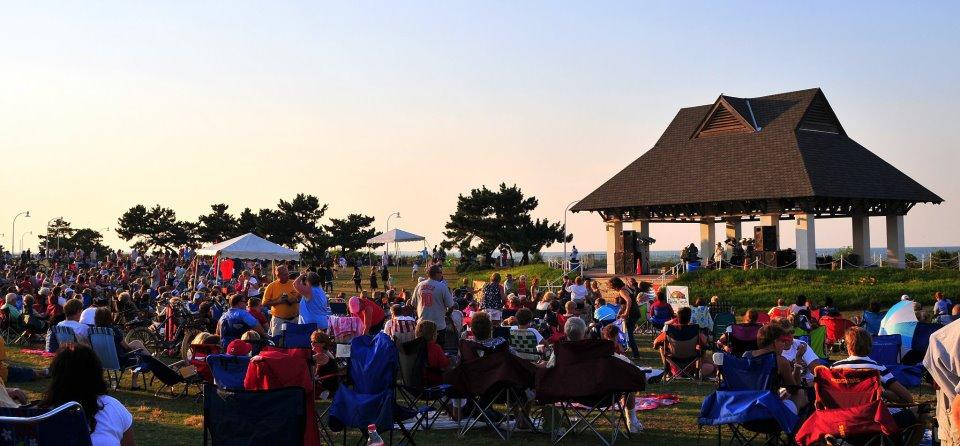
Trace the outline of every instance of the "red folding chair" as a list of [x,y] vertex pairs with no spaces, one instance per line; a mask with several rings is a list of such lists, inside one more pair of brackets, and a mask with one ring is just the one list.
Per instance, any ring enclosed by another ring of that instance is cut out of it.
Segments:
[[189,348],[190,350],[189,362],[196,370],[199,375],[209,384],[214,384],[214,377],[212,372],[206,361],[207,356],[221,353],[221,349],[219,345],[211,344],[191,344]]
[[769,314],[761,312],[757,314],[757,323],[761,324],[762,325],[766,325],[770,323],[771,322],[771,318]]
[[899,428],[891,415],[887,406],[881,399],[882,388],[878,371],[870,369],[832,369],[819,365],[814,371],[815,411],[803,424],[797,433],[796,440],[799,445],[804,446],[822,442],[828,437],[857,440],[855,444],[892,444],[888,436],[898,432]]
[[843,347],[844,343],[844,335],[847,329],[848,329],[856,325],[851,321],[841,317],[824,316],[820,320],[820,324],[826,328],[826,343],[830,346],[832,350],[837,351]]

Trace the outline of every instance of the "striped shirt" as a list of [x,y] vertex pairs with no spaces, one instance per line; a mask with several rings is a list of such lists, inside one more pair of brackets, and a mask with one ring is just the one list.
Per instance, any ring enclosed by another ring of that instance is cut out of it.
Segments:
[[861,357],[851,355],[848,358],[834,362],[830,368],[843,369],[869,369],[878,371],[882,385],[887,387],[896,381],[893,373],[884,366],[879,364],[869,357]]

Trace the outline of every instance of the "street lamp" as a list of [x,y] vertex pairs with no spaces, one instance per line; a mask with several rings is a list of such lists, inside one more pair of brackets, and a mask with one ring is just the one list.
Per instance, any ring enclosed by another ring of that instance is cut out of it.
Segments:
[[[390,229],[389,228],[389,222],[391,217],[396,216],[398,219],[401,218],[400,214],[398,211],[388,215],[388,216],[386,220],[386,232],[384,233],[388,233]],[[386,266],[389,268],[389,243],[385,243],[385,249],[387,264]]]
[[23,215],[27,218],[31,217],[30,216],[29,211],[25,211],[17,214],[15,216],[12,223],[11,246],[11,255],[15,249],[15,225],[16,221],[19,216]]
[[21,235],[21,252],[24,252],[24,250],[23,246],[24,242],[23,240],[26,235],[31,235],[33,234],[32,231],[28,231]]
[[564,253],[563,258],[561,264],[563,269],[566,274],[567,270],[567,223],[566,219],[568,211],[572,206],[581,200],[574,200],[565,207],[563,218],[563,225],[564,229],[563,244]]

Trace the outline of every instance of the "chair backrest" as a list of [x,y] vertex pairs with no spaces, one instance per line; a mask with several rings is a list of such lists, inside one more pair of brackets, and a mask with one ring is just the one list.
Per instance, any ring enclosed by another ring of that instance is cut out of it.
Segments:
[[287,348],[305,348],[310,349],[312,346],[310,340],[311,335],[317,328],[317,323],[298,324],[287,322],[282,324],[282,347]]
[[874,336],[869,357],[881,365],[896,365],[900,364],[900,358],[902,339],[898,333],[893,335],[882,335]]
[[427,362],[427,341],[422,337],[403,342],[396,339],[394,341],[397,347],[399,364],[400,379],[404,386],[415,389],[419,389],[423,388],[423,378],[424,372]]
[[508,341],[510,340],[510,331],[511,333],[510,327],[497,326],[499,327],[493,327],[492,332],[492,337],[496,337],[501,338]]
[[342,316],[331,318],[331,328],[333,332],[335,340],[338,342],[350,342],[353,338],[362,334],[363,324],[360,318],[355,316]]
[[245,387],[243,383],[250,361],[250,357],[246,356],[241,356],[218,354],[213,354],[206,357],[206,362],[213,375],[216,386],[222,389],[235,390],[241,390]]
[[116,348],[116,344],[113,331],[109,328],[105,327],[91,327],[89,331],[89,337],[92,348],[99,359],[104,369],[109,370],[120,370],[121,368]]
[[727,327],[735,323],[735,318],[733,314],[728,312],[718,312],[713,318],[714,323],[714,327],[713,334],[714,339],[719,339],[726,331]]
[[461,359],[461,363],[471,360],[479,358],[488,354],[500,351],[507,351],[509,348],[509,344],[507,341],[500,338],[494,338],[498,342],[491,347],[475,341],[465,339],[461,339],[459,345],[459,350]]
[[302,444],[304,440],[304,432],[306,417],[305,391],[298,387],[288,387],[279,389],[256,391],[232,391],[220,390],[208,385],[203,391],[204,399],[203,413],[204,419],[204,441],[209,434],[214,446],[244,444]]
[[510,344],[514,349],[518,356],[524,359],[535,361],[542,358],[537,350],[537,339],[535,334],[528,330],[510,330],[509,340]]
[[837,342],[843,339],[846,330],[854,325],[851,321],[840,317],[831,317],[827,316],[820,319],[820,324],[825,327],[826,333],[826,342],[832,344]]
[[881,322],[886,313],[886,312],[875,313],[869,311],[865,311],[862,316],[864,323],[864,328],[866,328],[871,335],[878,335],[881,323]]
[[730,326],[731,332],[728,338],[728,343],[734,355],[741,356],[745,351],[756,350],[758,347],[757,341],[760,324],[734,324]]
[[193,359],[202,359],[210,355],[217,354],[221,353],[221,346],[214,344],[190,344],[190,357]]
[[184,378],[180,374],[158,359],[149,355],[141,355],[140,358],[141,364],[147,368],[156,378],[166,385],[170,386],[184,382]]
[[78,341],[75,333],[72,328],[64,326],[57,325],[53,327],[54,333],[56,337],[59,344],[62,345],[66,343],[77,343]]
[[758,312],[757,315],[757,323],[764,325],[768,324],[771,322],[771,318],[769,314],[768,313]]
[[700,352],[698,348],[699,341],[698,337],[675,338],[671,336],[668,328],[668,333],[666,339],[666,353],[668,357],[687,360],[696,358],[699,356]]
[[879,400],[882,392],[882,388],[878,371],[873,369],[850,369],[846,368],[832,369],[825,366],[817,366],[814,371],[815,404],[817,409],[834,409],[845,408],[867,404]]
[[826,327],[821,325],[808,332],[809,340],[808,344],[820,359],[827,359],[828,355],[825,347],[826,339]]
[[653,307],[651,318],[651,322],[656,324],[661,325],[671,319],[672,310],[670,306],[664,305]]
[[0,408],[0,431],[2,435],[0,443],[5,444],[25,444],[40,446],[91,446],[91,441],[89,427],[82,408],[78,402],[69,402],[53,409],[21,408]]
[[376,335],[367,335],[355,337],[351,342],[351,356],[349,370],[349,375],[354,384],[354,388],[358,393],[377,394],[394,385],[398,358],[397,348],[393,341],[385,334],[381,332]]
[[777,358],[773,352],[756,357],[739,357],[724,353],[723,356],[722,365],[717,364],[722,380],[721,389],[726,390],[773,390],[777,385]]
[[343,302],[329,302],[330,310],[331,310],[331,314],[336,315],[347,315],[348,313],[347,303]]

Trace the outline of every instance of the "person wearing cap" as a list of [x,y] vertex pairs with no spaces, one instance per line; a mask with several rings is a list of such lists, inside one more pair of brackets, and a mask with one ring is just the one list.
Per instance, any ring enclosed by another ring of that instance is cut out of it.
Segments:
[[448,309],[455,306],[452,293],[443,278],[443,273],[441,265],[433,265],[428,270],[429,279],[419,282],[414,291],[409,303],[416,311],[418,320],[428,320],[435,324],[438,333],[442,333],[446,328],[446,317]]

